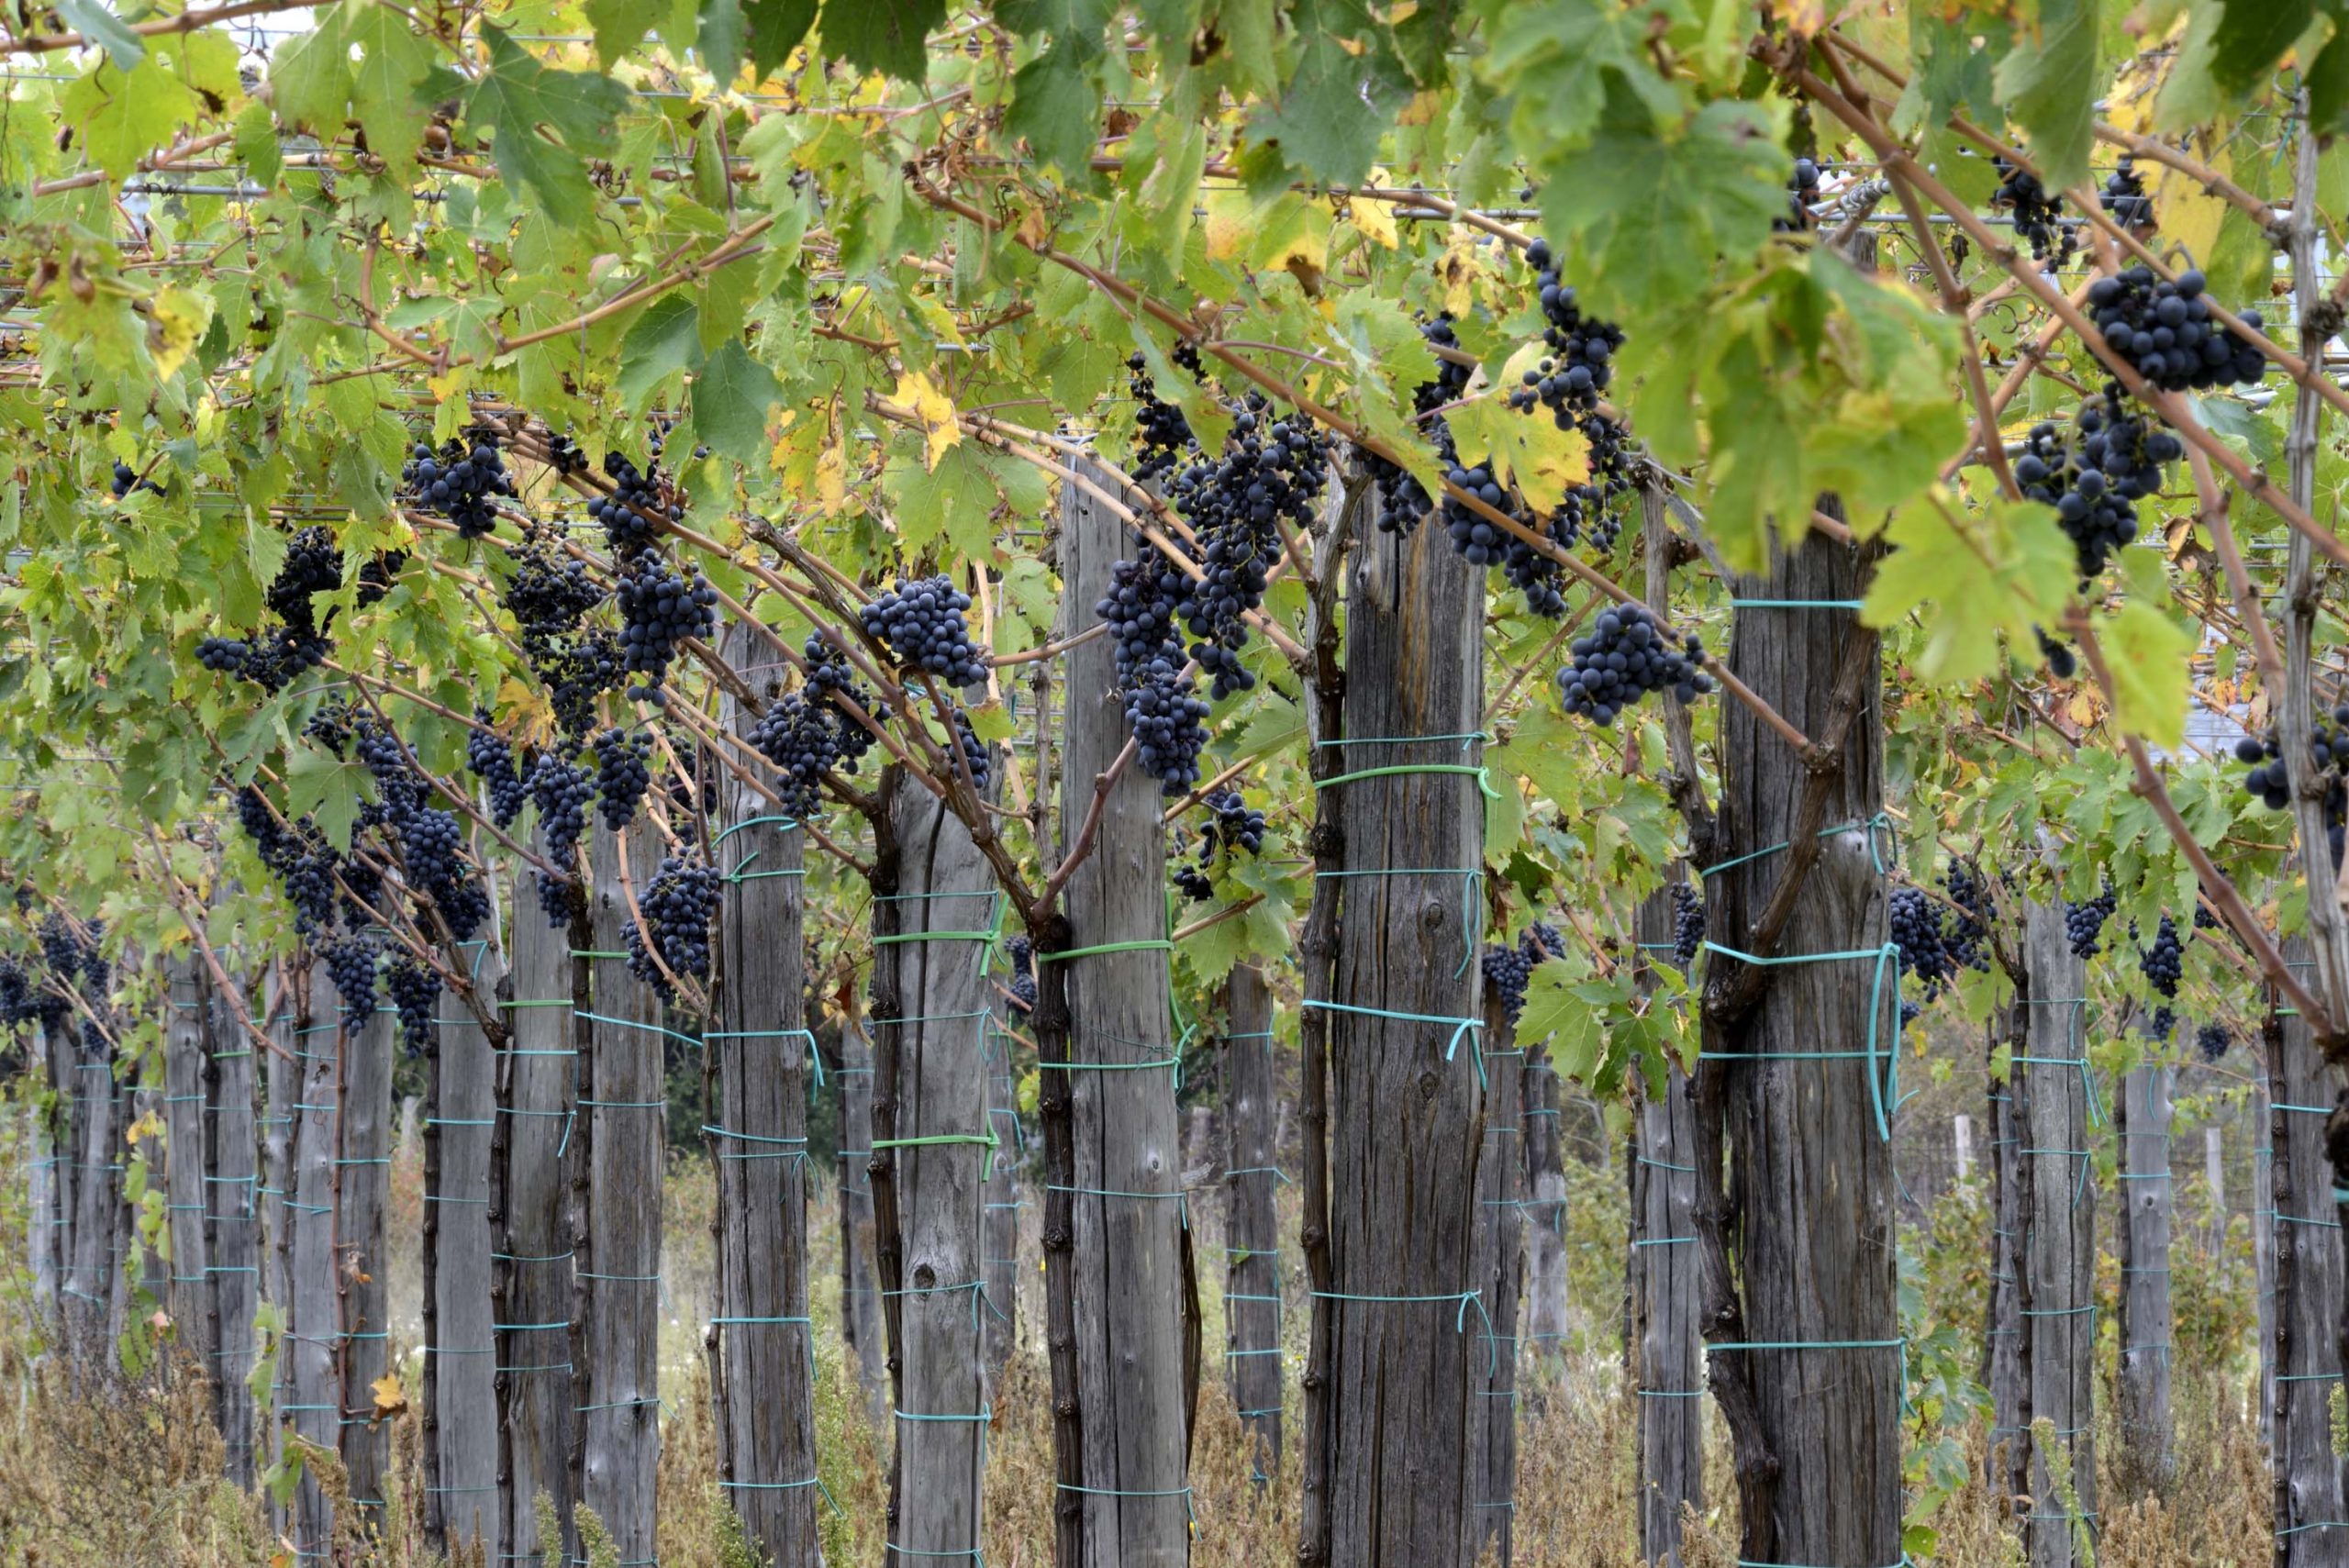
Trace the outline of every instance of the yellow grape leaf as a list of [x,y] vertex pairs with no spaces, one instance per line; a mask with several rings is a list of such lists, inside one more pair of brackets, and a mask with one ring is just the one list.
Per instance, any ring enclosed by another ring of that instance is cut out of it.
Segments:
[[1230,189],[1210,193],[1206,203],[1205,232],[1209,258],[1220,261],[1239,261],[1254,271],[1288,270],[1311,291],[1316,288],[1326,262],[1329,235],[1333,220],[1329,207],[1292,193],[1283,193],[1269,203],[1256,204],[1244,190]]
[[1519,386],[1523,372],[1539,364],[1544,347],[1538,340],[1522,347],[1507,363],[1497,386],[1448,416],[1458,455],[1464,467],[1490,462],[1498,479],[1514,488],[1545,518],[1556,507],[1567,486],[1586,482],[1589,473],[1587,442],[1578,430],[1559,428],[1546,407],[1523,414],[1508,406],[1504,389]]
[[1399,235],[1391,207],[1386,203],[1373,199],[1357,197],[1351,202],[1348,212],[1355,227],[1383,248],[1391,250],[1398,248]]
[[1450,226],[1445,251],[1436,269],[1444,290],[1444,308],[1456,317],[1468,316],[1474,305],[1473,285],[1485,268],[1476,245],[1476,233],[1464,224]]
[[837,515],[845,499],[847,462],[844,446],[837,440],[827,444],[818,456],[815,472],[817,494],[822,512],[827,515]]
[[899,375],[894,399],[913,412],[924,434],[926,469],[934,472],[941,457],[962,439],[952,400],[935,386],[925,372],[914,372]]
[[408,1407],[396,1373],[391,1373],[371,1383],[373,1407],[383,1415],[394,1415],[405,1411]]
[[214,306],[210,296],[175,285],[160,290],[151,300],[148,344],[159,380],[170,380],[184,364],[210,323]]

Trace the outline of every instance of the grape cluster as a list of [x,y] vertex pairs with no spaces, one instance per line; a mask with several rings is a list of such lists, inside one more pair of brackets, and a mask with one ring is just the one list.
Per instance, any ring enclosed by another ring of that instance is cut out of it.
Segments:
[[1889,903],[1890,938],[1898,949],[1903,973],[1919,978],[1930,1001],[1956,973],[1944,940],[1943,913],[1937,902],[1926,891],[1914,887],[1898,887],[1893,892]]
[[[298,676],[326,661],[333,647],[326,633],[333,612],[321,623],[313,608],[312,595],[338,591],[342,585],[341,557],[326,528],[314,526],[297,531],[289,539],[287,555],[264,595],[264,603],[279,623],[249,639],[213,637],[199,640],[195,653],[206,669],[257,684],[272,695],[284,689]],[[383,598],[406,559],[405,552],[393,551],[372,560],[361,571],[355,599],[362,608]]]
[[528,801],[528,787],[517,770],[512,748],[492,729],[492,717],[485,708],[476,707],[473,726],[467,736],[467,768],[486,785],[493,821],[501,830],[511,827]]
[[1611,381],[1613,355],[1625,339],[1621,329],[1613,324],[1581,315],[1573,287],[1564,284],[1548,241],[1537,239],[1527,250],[1527,263],[1536,270],[1538,295],[1546,322],[1543,339],[1553,354],[1529,381],[1543,404],[1553,409],[1561,428],[1568,428],[1568,410],[1595,410],[1600,395]]
[[565,555],[551,534],[527,524],[522,540],[510,551],[516,569],[504,593],[503,605],[517,623],[522,653],[536,677],[546,687],[558,727],[568,736],[581,737],[595,725],[596,696],[619,684],[624,662],[618,641],[608,630],[583,627],[584,617],[606,600],[607,592],[593,580],[584,561]]
[[137,472],[117,459],[113,465],[110,484],[114,498],[120,499],[136,491],[141,490],[159,495],[163,494],[162,487],[151,480],[141,480]]
[[1155,554],[1114,563],[1110,591],[1095,607],[1114,638],[1118,687],[1145,773],[1160,780],[1164,795],[1178,796],[1198,782],[1197,757],[1207,740],[1203,721],[1210,710],[1208,701],[1199,697],[1185,655],[1178,617],[1185,594],[1182,573]]
[[662,700],[661,686],[680,644],[689,639],[710,639],[717,628],[717,589],[702,579],[698,565],[688,562],[682,574],[669,566],[655,551],[647,549],[630,557],[623,567],[616,595],[623,624],[619,640],[626,670],[644,677],[642,684],[629,689],[631,699],[657,703]]
[[1520,1015],[1534,962],[1523,948],[1487,944],[1482,954],[1482,975],[1487,991],[1498,1001],[1503,1016],[1513,1021]]
[[590,465],[587,455],[568,434],[549,432],[546,442],[548,462],[561,474],[565,476],[584,473]]
[[1712,688],[1711,679],[1698,667],[1703,652],[1695,635],[1687,638],[1684,651],[1674,651],[1663,624],[1646,607],[1635,604],[1612,606],[1600,615],[1593,633],[1572,642],[1573,664],[1559,673],[1558,683],[1568,712],[1587,715],[1603,728],[1649,692],[1670,690],[1684,703]]
[[[1376,490],[1380,529],[1408,537],[1433,507],[1433,501],[1423,485],[1407,470],[1373,452],[1365,460]],[[1466,392],[1474,368],[1438,357],[1436,379],[1420,384],[1414,391],[1414,408],[1422,422],[1427,422],[1440,459],[1449,468],[1455,458],[1447,422],[1434,411],[1458,400]],[[1449,312],[1421,323],[1419,329],[1431,348],[1457,350],[1460,346]]]
[[2125,155],[2121,158],[2115,170],[2107,179],[2099,198],[2102,207],[2121,228],[2133,231],[2147,230],[2155,227],[2152,199],[2146,192],[2143,179],[2135,171],[2132,158]]
[[1205,900],[1214,895],[1209,873],[1219,853],[1227,856],[1244,853],[1252,856],[1261,852],[1265,828],[1265,813],[1248,806],[1238,791],[1216,788],[1201,798],[1213,816],[1200,829],[1197,864],[1180,867],[1176,873],[1177,885],[1189,899]]
[[490,912],[488,895],[473,878],[460,851],[461,832],[456,814],[428,805],[433,786],[415,767],[406,750],[389,731],[368,718],[353,722],[359,759],[368,769],[376,785],[378,800],[362,812],[362,821],[383,828],[397,844],[408,887],[438,909],[452,940],[466,941]]
[[2148,418],[2126,411],[2117,384],[2108,384],[2101,401],[2084,405],[2073,423],[2074,440],[2067,442],[2055,424],[2043,422],[2032,427],[2014,464],[2014,475],[2025,496],[2055,507],[2062,527],[2075,545],[2076,563],[2083,579],[2100,573],[2110,554],[2132,541],[2139,529],[2132,502],[2159,491],[2165,464],[2182,455],[2182,443],[2171,433],[2153,428]]
[[429,1047],[436,1038],[437,1011],[444,985],[437,971],[404,951],[395,951],[384,966],[385,984],[391,1003],[398,1014],[402,1034],[411,1055]]
[[991,784],[991,758],[987,747],[976,735],[967,714],[963,709],[957,707],[952,710],[957,745],[974,788],[983,794]]
[[1704,941],[1706,930],[1706,909],[1702,896],[1686,882],[1674,884],[1672,894],[1675,926],[1673,951],[1675,964],[1685,971],[1692,964]]
[[1611,550],[1621,531],[1623,515],[1616,502],[1632,490],[1632,449],[1628,428],[1595,410],[1582,415],[1576,424],[1586,439],[1587,478],[1567,485],[1549,531],[1560,545],[1570,546],[1586,538],[1592,550],[1603,556]]
[[860,618],[866,634],[887,645],[898,663],[924,671],[957,689],[985,683],[985,669],[972,642],[964,617],[972,601],[945,575],[917,581],[900,580],[896,588],[861,608]]
[[1135,433],[1136,457],[1131,474],[1138,483],[1147,484],[1176,467],[1196,439],[1180,407],[1159,398],[1143,354],[1138,350],[1129,357],[1130,390],[1138,406]]
[[1007,951],[1012,964],[1013,973],[1008,988],[1014,1007],[1023,1013],[1031,1011],[1037,1003],[1037,985],[1034,970],[1032,943],[1026,936],[1014,936],[1007,942]]
[[[2126,362],[2154,386],[2173,391],[2231,384],[2257,384],[2266,375],[2266,361],[2258,350],[2226,326],[2212,321],[2203,272],[2190,268],[2173,281],[2157,279],[2150,268],[2140,265],[2092,284],[2087,299],[2103,345],[2096,350],[2106,363]],[[2255,308],[2240,312],[2241,322],[2254,330],[2264,330],[2264,319]]]
[[806,700],[800,693],[787,693],[772,701],[752,725],[745,739],[771,763],[778,774],[777,790],[783,813],[797,820],[812,820],[818,809],[821,777],[839,761],[838,721],[825,709]]
[[2166,999],[2175,1000],[2182,978],[2183,967],[2183,949],[2179,933],[2171,917],[2165,914],[2162,917],[2154,942],[2140,951],[2141,971],[2160,995]]
[[484,436],[468,450],[454,440],[444,445],[438,456],[429,444],[417,443],[402,472],[402,480],[423,509],[447,517],[462,539],[481,538],[493,532],[498,516],[494,498],[517,495],[495,440]]
[[2213,1021],[2201,1026],[2198,1031],[2196,1043],[2204,1061],[2208,1062],[2215,1062],[2224,1056],[2232,1042],[2232,1033],[2223,1023]]
[[1816,223],[1809,206],[1819,199],[1821,184],[1820,172],[1815,161],[1808,156],[1795,159],[1788,183],[1788,214],[1784,219],[1773,219],[1773,230],[1780,232],[1810,230]]
[[1991,198],[1992,206],[2010,209],[2015,231],[2030,243],[2035,260],[2048,261],[2051,251],[2055,251],[2054,266],[2068,264],[2077,249],[2076,223],[2063,221],[2061,197],[2047,191],[2037,175],[1999,156],[1993,162],[2001,183]]
[[[585,829],[587,808],[594,793],[588,774],[575,763],[575,754],[567,758],[560,749],[540,751],[529,777],[529,788],[537,808],[548,860],[560,868],[574,864],[576,847]],[[538,875],[540,906],[551,925],[567,926],[574,909],[576,885],[569,875],[552,876],[542,871]]]
[[649,736],[640,732],[632,734],[614,727],[599,737],[596,742],[597,809],[605,827],[615,831],[624,829],[633,821],[651,779],[649,759],[651,748]]
[[625,930],[629,972],[666,1000],[674,1000],[669,976],[702,978],[708,974],[710,960],[710,928],[718,907],[722,887],[718,872],[705,862],[672,855],[664,858],[653,879],[639,896],[638,906],[651,937],[632,919]]
[[1988,957],[1982,948],[1987,935],[1992,906],[1987,880],[1970,862],[1954,861],[1944,874],[1942,884],[1956,911],[1950,918],[1943,940],[1954,969],[1987,970]]
[[2095,897],[2076,903],[2067,902],[2065,907],[2065,930],[2070,951],[2074,956],[2085,959],[2096,956],[2100,951],[2100,934],[2105,924],[2114,911],[2116,900],[2111,885],[2108,882]]
[[[2311,728],[2307,750],[2308,762],[2321,789],[2322,811],[2333,863],[2337,868],[2343,859],[2344,820],[2349,820],[2349,702],[2332,709],[2333,730],[2318,724]],[[2246,736],[2235,743],[2237,760],[2253,765],[2242,783],[2246,791],[2272,809],[2286,810],[2292,801],[2288,772],[2281,755],[2281,734],[2273,728],[2263,740]]]
[[1192,526],[1202,577],[1189,581],[1182,609],[1186,625],[1196,639],[1191,654],[1210,675],[1216,700],[1255,684],[1237,656],[1247,636],[1244,616],[1261,604],[1270,566],[1282,551],[1279,519],[1305,526],[1328,476],[1328,442],[1300,413],[1274,419],[1266,399],[1253,394],[1237,412],[1221,456],[1216,462],[1197,462],[1180,471],[1170,487],[1177,509]]
[[375,939],[363,933],[352,933],[325,947],[324,955],[329,979],[346,1013],[364,1016],[375,1007],[379,951]]
[[236,790],[234,803],[239,825],[254,844],[257,855],[277,880],[295,913],[296,933],[306,935],[332,924],[336,894],[335,873],[339,856],[309,817],[300,818],[288,831],[271,810],[256,786],[247,784]]
[[685,513],[682,500],[666,483],[657,461],[642,473],[626,457],[607,451],[603,467],[616,486],[610,495],[591,498],[586,508],[591,518],[602,526],[615,557],[630,554],[651,542],[666,524],[681,520]]
[[2034,626],[2032,629],[2042,656],[2054,678],[2070,680],[2076,674],[2076,661],[2075,653],[2069,646],[2049,636],[2042,628]]

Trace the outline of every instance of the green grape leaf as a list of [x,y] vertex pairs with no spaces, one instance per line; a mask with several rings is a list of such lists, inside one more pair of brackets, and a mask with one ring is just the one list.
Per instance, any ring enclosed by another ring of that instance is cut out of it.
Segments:
[[[582,151],[600,151],[607,144],[614,119],[629,101],[626,88],[601,73],[549,70],[496,27],[484,24],[481,30],[491,63],[474,84],[466,108],[469,120],[492,129],[495,164],[506,178],[528,188],[551,218],[573,227],[592,216],[596,200]],[[545,133],[559,132],[561,142]]]
[[824,0],[819,27],[826,50],[843,58],[861,71],[880,72],[917,84],[926,79],[928,68],[927,38],[929,31],[945,21],[946,0]]
[[2228,95],[2240,97],[2264,83],[2273,67],[2312,24],[2321,9],[2318,0],[2232,0],[2221,6],[2199,8],[2218,11],[2209,70],[2213,82]]
[[362,0],[351,0],[338,17],[347,44],[362,51],[352,68],[351,105],[366,135],[369,150],[385,161],[395,177],[405,182],[415,170],[417,147],[429,115],[418,90],[435,63],[430,45],[415,32],[402,13]]
[[2115,718],[2122,728],[2162,748],[2174,750],[2182,743],[2190,686],[2189,659],[2194,640],[2167,615],[2143,601],[2132,600],[2103,623],[2099,638],[2112,683]]
[[762,79],[776,71],[807,36],[817,16],[817,0],[747,0],[743,7],[747,27],[746,49],[755,72]]
[[103,48],[116,69],[128,74],[146,58],[145,40],[99,0],[54,0],[56,10],[64,22],[89,41]]
[[1100,95],[1092,79],[1091,62],[1099,53],[1097,46],[1088,47],[1064,33],[1019,69],[1013,79],[1013,99],[1006,128],[1027,139],[1040,160],[1067,173],[1084,170],[1094,149],[1099,124]]
[[768,454],[766,433],[769,416],[783,401],[783,389],[769,368],[750,356],[739,340],[728,342],[710,355],[694,383],[693,412],[696,428],[712,450],[752,467],[763,465]]
[[108,176],[119,180],[132,172],[142,157],[169,144],[180,127],[195,117],[200,106],[195,95],[175,74],[152,57],[145,57],[127,74],[105,60],[66,89],[60,101],[61,113],[79,127],[92,158]]
[[1994,83],[2011,117],[2029,133],[2027,151],[2050,189],[2065,189],[2087,179],[2097,99],[2100,85],[2098,55],[2098,0],[2041,0],[2036,28],[2019,31],[1994,72]]
[[703,361],[697,305],[684,292],[673,292],[651,300],[629,328],[620,346],[619,371],[613,386],[631,408],[641,408],[665,380],[679,372],[699,370]]
[[1887,536],[1898,548],[1878,564],[1862,617],[1871,626],[1889,627],[1916,613],[1925,624],[1925,641],[1917,658],[1920,673],[1929,682],[1956,684],[1976,681],[1998,668],[2002,639],[2036,657],[2032,628],[2057,623],[2065,587],[2076,571],[2072,547],[2051,509],[2035,503],[1998,503],[1977,512],[1960,511],[1951,500],[1937,498],[1930,503],[1905,506],[1893,517]]
[[1553,239],[1572,248],[1575,286],[1605,307],[1635,317],[1653,315],[1700,293],[1720,256],[1749,256],[1768,238],[1772,221],[1784,216],[1789,160],[1783,149],[1784,106],[1724,100],[1709,105],[1683,122],[1657,124],[1625,92],[1610,92],[1607,112],[1585,146],[1556,150],[1538,164],[1544,222]]

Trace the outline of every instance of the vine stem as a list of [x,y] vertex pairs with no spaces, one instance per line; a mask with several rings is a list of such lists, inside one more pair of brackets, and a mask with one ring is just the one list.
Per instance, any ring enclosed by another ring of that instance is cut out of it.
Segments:
[[[175,17],[128,25],[129,32],[147,38],[189,33],[216,23],[245,17],[313,8],[327,4],[329,0],[235,0],[229,4],[190,10]],[[0,39],[0,55],[46,52],[93,46],[94,40],[77,32],[45,35],[30,34]]]
[[[2087,343],[2100,336],[2067,298],[1921,166],[1874,117],[1855,106],[1836,89],[1802,65],[1789,63],[1787,77],[1808,96],[1843,121],[1866,142],[1887,172],[1896,168],[1935,206],[1947,213],[1983,251],[1996,259]],[[2153,386],[2124,361],[2104,366],[2128,391],[2159,413],[2187,441],[2203,450],[2237,483],[2259,497],[2332,561],[2349,567],[2349,548],[2316,523],[2311,516],[2200,425],[2179,396]]]
[[[1292,385],[1221,344],[1205,337],[1198,324],[1108,272],[1042,242],[1014,232],[1016,240],[1037,255],[1085,278],[1125,306],[1144,311],[1166,328],[1228,365],[1265,391],[1347,439],[1362,450],[1407,468],[1403,454],[1363,427],[1303,395]],[[1557,544],[1467,491],[1446,482],[1441,486],[1443,495],[1517,539],[1591,587],[1627,606],[1641,603],[1637,597]],[[1706,653],[1702,665],[1728,691],[1798,752],[1809,751],[1809,739],[1713,656]],[[908,182],[925,201],[998,235],[1007,232],[1003,223],[932,184],[917,168],[907,165]]]
[[[2309,1019],[2312,1030],[2321,1026],[2327,1044],[2334,1038],[2328,1012],[2292,973],[2232,883],[2218,868],[2187,827],[2140,738],[2117,725],[2135,774],[2135,792],[2149,803],[2196,872],[2204,891],[2224,920],[2253,952],[2262,973]],[[2115,690],[2110,671],[2087,615],[2076,612],[2067,625],[2109,704]]]
[[148,839],[156,852],[158,867],[168,883],[166,894],[205,962],[216,986],[228,1002],[243,1032],[250,1040],[290,1062],[293,1055],[253,1023],[238,988],[229,981],[192,906],[195,895],[180,880],[169,863],[168,850],[160,840],[151,822],[145,825]]

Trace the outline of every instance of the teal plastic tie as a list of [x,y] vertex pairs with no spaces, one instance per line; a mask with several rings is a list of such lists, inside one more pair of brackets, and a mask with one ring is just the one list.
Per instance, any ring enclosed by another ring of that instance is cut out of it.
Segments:
[[1731,598],[1729,602],[1732,609],[1806,609],[1812,608],[1855,611],[1863,607],[1864,600],[1763,599]]
[[[1880,948],[1811,954],[1758,957],[1707,940],[1704,948],[1739,962],[1764,966],[1871,960],[1875,961],[1864,1051],[1770,1052],[1703,1052],[1711,1060],[1795,1060],[1814,1061],[1864,1059],[1868,1064],[1867,1074],[1875,1119],[1882,1140],[1889,1142],[1889,1109],[1898,1103],[1898,1077],[1900,1029],[1897,1006],[1891,1049],[1879,1052],[1879,1025],[1887,969],[1891,968],[1897,1002],[1899,970],[1898,947],[1889,941]],[[1879,1053],[1887,1060],[1881,1075],[1875,1065]]]
[[[1896,828],[1887,814],[1879,812],[1867,818],[1852,820],[1829,826],[1819,830],[1815,837],[1822,839],[1858,828],[1867,830],[1872,863],[1877,875],[1884,875],[1887,870],[1887,857],[1878,849],[1879,831],[1892,847],[1891,863],[1897,865],[1898,842]],[[1698,873],[1701,881],[1734,867],[1762,859],[1787,849],[1790,843],[1781,842],[1701,869]]]
[[1477,1038],[1472,1051],[1480,1084],[1485,1084],[1486,1077],[1480,1047],[1484,1019],[1466,1018],[1401,1012],[1307,997],[1301,1004],[1303,1007],[1328,1010],[1395,1021],[1454,1026],[1443,1055],[1447,1063],[1453,1059],[1462,1037],[1474,1032]]

